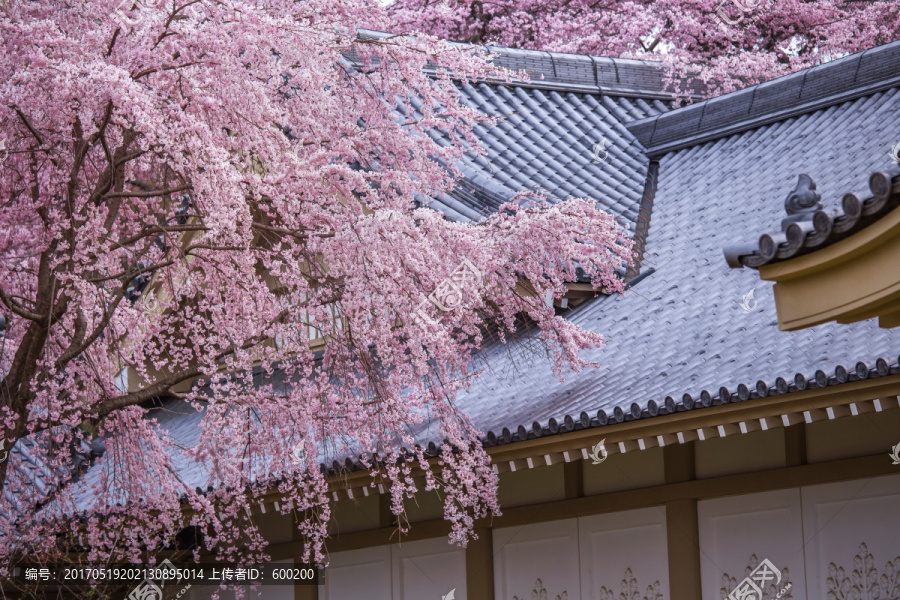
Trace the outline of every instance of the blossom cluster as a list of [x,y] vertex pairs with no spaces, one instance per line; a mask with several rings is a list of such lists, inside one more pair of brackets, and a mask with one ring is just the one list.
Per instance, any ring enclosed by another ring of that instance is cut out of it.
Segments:
[[[496,478],[475,427],[453,402],[474,376],[469,363],[490,335],[510,336],[524,319],[536,324],[560,371],[586,366],[579,353],[604,341],[557,316],[540,298],[563,293],[579,268],[601,289],[623,291],[616,271],[630,259],[630,239],[592,200],[512,202],[477,226],[451,222],[415,201],[452,191],[463,152],[481,152],[472,128],[488,119],[459,101],[457,81],[507,77],[476,52],[423,36],[372,39],[356,35],[362,24],[389,27],[388,14],[375,0],[232,0],[218,3],[171,0],[134,4],[126,22],[116,16],[121,0],[9,3],[0,13],[0,130],[8,155],[0,167],[0,310],[6,319],[1,358],[0,436],[16,448],[0,467],[0,571],[22,553],[49,557],[82,548],[91,562],[130,561],[171,545],[177,532],[194,525],[218,561],[263,562],[267,545],[252,515],[262,498],[275,491],[281,512],[295,516],[305,562],[321,562],[331,512],[328,475],[320,465],[352,459],[373,470],[372,485],[384,484],[399,515],[420,471],[443,493],[454,542],[466,543],[476,519],[497,511]],[[415,326],[410,307],[450,275],[463,256],[484,278],[477,299],[454,307],[442,321]],[[169,435],[160,418],[173,410],[195,423],[191,441]],[[431,431],[444,450],[438,460],[421,453],[422,431]],[[534,297],[515,291],[522,278],[534,285]]]

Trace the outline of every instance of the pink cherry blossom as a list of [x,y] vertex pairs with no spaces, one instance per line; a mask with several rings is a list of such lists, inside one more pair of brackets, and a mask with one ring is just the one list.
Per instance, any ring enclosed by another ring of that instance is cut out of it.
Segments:
[[707,84],[708,94],[726,92],[900,39],[900,3],[890,0],[855,1],[849,0],[576,0],[397,0],[389,6],[396,24],[390,31],[422,31],[450,40],[552,51],[664,61],[673,76]]
[[[509,77],[488,64],[481,50],[453,46],[429,36],[358,39],[361,25],[389,28],[389,15],[375,0],[258,0],[142,2],[121,13],[120,0],[13,0],[0,8],[0,132],[8,153],[0,166],[0,312],[6,320],[0,357],[0,437],[17,448],[0,467],[0,572],[22,553],[48,558],[73,547],[87,549],[90,562],[137,561],[165,547],[185,525],[200,526],[209,550],[221,560],[265,560],[267,544],[249,516],[266,492],[278,492],[280,511],[293,513],[304,545],[302,560],[322,560],[332,497],[321,464],[352,458],[373,469],[372,486],[383,484],[397,514],[416,489],[412,477],[423,469],[429,486],[441,489],[454,543],[466,544],[476,519],[498,511],[497,480],[476,429],[453,401],[475,376],[470,360],[492,335],[505,340],[526,321],[535,324],[561,372],[587,366],[578,353],[604,340],[563,320],[540,300],[548,293],[561,295],[580,266],[599,290],[624,290],[616,271],[630,260],[631,239],[589,198],[550,205],[538,197],[516,199],[478,225],[455,223],[414,201],[452,191],[462,153],[480,151],[472,127],[488,119],[459,102],[455,80]],[[414,308],[451,276],[463,258],[478,272],[477,290],[428,320],[416,320]],[[196,419],[194,443],[172,438],[152,409],[157,398],[175,396]],[[444,451],[430,460],[417,445],[434,440]],[[99,458],[88,450],[101,439],[106,449]],[[525,278],[537,295],[515,292]],[[436,128],[445,133],[442,145],[427,134]]]

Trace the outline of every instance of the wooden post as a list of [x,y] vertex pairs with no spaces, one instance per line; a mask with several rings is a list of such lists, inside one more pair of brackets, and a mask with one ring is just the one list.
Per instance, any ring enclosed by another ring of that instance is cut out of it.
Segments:
[[670,600],[696,600],[702,597],[701,584],[699,539],[696,500],[685,499],[666,502],[667,541],[668,551]]
[[294,585],[294,600],[318,600],[319,596],[318,591],[320,586],[312,585]]
[[[667,545],[668,553],[670,600],[696,600],[702,597],[701,582],[699,536],[696,499],[680,499],[666,502]],[[665,484],[673,484],[694,480],[695,474],[694,442],[664,447]]]
[[694,442],[683,444],[671,445],[664,447],[664,472],[666,484],[679,483],[690,481],[695,479],[695,450]]
[[492,530],[488,528],[480,528],[476,530],[478,536],[477,540],[470,541],[466,549],[466,581],[467,599],[472,600],[494,600],[493,544],[492,539]]

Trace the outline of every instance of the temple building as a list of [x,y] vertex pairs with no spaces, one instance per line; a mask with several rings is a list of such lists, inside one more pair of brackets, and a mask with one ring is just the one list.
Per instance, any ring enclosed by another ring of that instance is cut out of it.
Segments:
[[[596,294],[584,282],[571,282],[567,296],[552,301],[560,315],[607,338],[605,346],[584,355],[601,366],[558,378],[526,330],[511,343],[487,346],[479,357],[480,374],[457,403],[481,431],[499,477],[502,515],[476,523],[478,537],[464,549],[450,544],[438,493],[422,491],[407,507],[409,533],[400,537],[386,491],[373,486],[364,468],[333,473],[330,492],[334,502],[325,581],[321,586],[266,586],[264,600],[791,600],[861,599],[900,600],[900,239],[900,50],[899,41],[713,99],[675,105],[660,63],[492,47],[499,65],[530,72],[530,82],[463,84],[463,100],[499,121],[476,129],[487,155],[465,159],[459,166],[464,176],[453,194],[421,201],[459,222],[478,222],[521,191],[541,191],[552,200],[592,198],[629,230],[637,255],[623,295]],[[303,550],[290,516],[282,516],[274,494],[254,512],[268,538],[272,559],[291,565]],[[200,414],[173,397],[154,415],[172,439],[187,448],[198,441]],[[183,480],[204,488],[197,469],[181,459]],[[208,598],[211,588],[193,586],[182,600]]]
[[[519,50],[500,50],[499,63],[532,72],[531,84],[465,86],[466,101],[503,120],[478,132],[489,156],[466,163],[458,193],[434,204],[454,219],[475,220],[518,191],[539,188],[553,198],[593,197],[633,231],[640,257],[625,295],[556,301],[561,315],[607,336],[609,343],[589,356],[602,366],[558,381],[545,358],[529,354],[527,339],[485,350],[484,373],[458,403],[486,433],[485,441],[499,474],[503,515],[479,524],[479,538],[464,550],[448,545],[439,501],[425,493],[409,507],[411,532],[400,541],[384,496],[366,492],[364,477],[348,477],[335,489],[336,513],[325,586],[296,589],[294,598],[329,600],[446,598],[469,600],[660,600],[900,598],[900,409],[900,329],[900,247],[900,43],[894,43],[716,98],[673,109],[657,64]],[[299,545],[286,540],[272,548],[278,558],[289,558]]]

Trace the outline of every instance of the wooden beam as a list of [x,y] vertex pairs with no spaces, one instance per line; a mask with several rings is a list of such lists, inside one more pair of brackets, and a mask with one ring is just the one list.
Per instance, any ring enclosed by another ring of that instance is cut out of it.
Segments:
[[832,407],[826,407],[824,408],[820,408],[804,411],[803,415],[805,420],[805,423],[809,424],[820,421],[825,420],[828,416],[828,408]]
[[761,420],[752,420],[748,421],[743,421],[738,424],[739,429],[742,435],[748,433],[762,430],[762,425]]
[[[742,422],[758,421],[764,431],[780,425],[789,426],[806,421],[807,417],[812,420],[828,419],[827,408],[855,404],[870,403],[876,412],[899,408],[900,374],[893,374],[854,382],[740,402],[609,425],[602,428],[590,428],[559,435],[547,436],[485,449],[490,454],[498,472],[510,471],[510,463],[518,470],[528,469],[527,458],[533,458],[535,467],[542,466],[549,454],[555,464],[558,455],[566,462],[580,459],[581,449],[592,446],[601,437],[606,438],[606,446],[611,454],[621,451],[620,442],[626,451],[640,450],[637,440],[664,437],[683,444],[699,439],[698,430],[702,430],[706,439],[719,437],[718,425],[736,425]],[[371,477],[368,471],[361,470],[329,477],[330,490],[341,492],[343,488],[367,484]],[[265,495],[267,500],[279,498],[280,494],[274,490]]]
[[691,429],[684,431],[680,431],[676,433],[676,437],[679,444],[686,444],[698,440],[699,438],[696,431]]
[[783,427],[790,427],[797,424],[802,424],[806,422],[804,414],[794,413],[789,413],[781,415],[781,423]]
[[488,528],[481,528],[476,530],[478,539],[470,541],[466,549],[466,583],[467,597],[471,599],[488,600],[494,600],[493,546],[492,541],[492,531]]
[[382,529],[395,527],[396,522],[396,518],[391,509],[392,498],[390,494],[381,494],[379,497],[379,524]]
[[726,437],[730,435],[734,435],[742,433],[738,424],[733,423],[729,424],[722,424],[717,427],[717,431],[720,438]]
[[672,434],[667,434],[663,435],[657,435],[657,442],[660,447],[664,447],[674,445],[679,443],[678,435]]
[[900,373],[848,383],[756,399],[746,402],[739,402],[608,425],[602,428],[590,428],[553,436],[547,436],[486,449],[495,462],[514,460],[547,453],[570,451],[591,446],[600,438],[606,438],[606,448],[619,447],[619,442],[624,442],[626,451],[639,449],[636,439],[645,439],[670,434],[678,436],[682,444],[699,438],[697,431],[701,429],[707,439],[719,437],[718,426],[725,424],[737,424],[744,421],[767,419],[769,428],[780,420],[792,424],[803,421],[806,411],[819,419],[828,419],[826,408],[881,398],[891,398],[885,409],[897,407],[897,395],[900,390]]
[[849,404],[852,416],[857,416],[870,413],[875,412],[874,401],[863,401]]
[[294,585],[294,600],[319,600],[319,586],[313,585]]
[[[685,498],[666,502],[666,519],[670,600],[692,600],[701,597],[701,587],[698,521],[695,499]],[[696,480],[695,442],[663,448],[665,483],[668,485],[680,484]]]
[[886,312],[879,315],[879,326],[883,328],[891,328],[895,327],[900,326],[900,309],[896,310],[897,311]]
[[[507,527],[657,506],[678,500],[696,500],[744,494],[888,475],[898,472],[885,452],[876,455],[689,481],[585,497],[504,509],[503,515],[479,521],[477,527]],[[328,550],[332,552],[380,545],[397,542],[400,537],[396,526],[346,534],[332,538],[327,542]],[[450,524],[443,520],[415,522],[403,539],[410,541],[448,536],[450,532]],[[267,550],[274,560],[290,558],[302,551],[301,541],[270,545]]]
[[826,408],[826,413],[830,421],[831,420],[852,416],[852,408],[848,405],[839,405],[835,406]]

